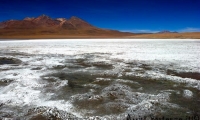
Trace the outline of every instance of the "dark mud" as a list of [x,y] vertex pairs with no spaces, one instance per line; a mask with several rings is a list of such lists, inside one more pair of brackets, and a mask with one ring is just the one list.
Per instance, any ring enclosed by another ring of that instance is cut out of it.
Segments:
[[20,59],[14,58],[0,57],[0,65],[9,64],[21,64],[22,62]]
[[194,72],[179,72],[171,70],[167,70],[167,73],[168,75],[177,76],[184,78],[189,78],[193,79],[200,80],[200,73]]
[[9,85],[13,80],[14,79],[0,79],[0,87],[3,86]]

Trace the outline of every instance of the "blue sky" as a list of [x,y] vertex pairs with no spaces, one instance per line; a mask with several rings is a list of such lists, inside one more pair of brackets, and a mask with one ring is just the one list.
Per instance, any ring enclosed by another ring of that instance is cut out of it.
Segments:
[[53,18],[63,17],[68,18],[72,16],[76,16],[86,21],[95,26],[102,28],[113,29],[122,31],[139,32],[156,32],[164,30],[176,31],[181,32],[187,32],[200,31],[200,0],[0,0],[0,21],[3,21],[11,19],[15,19],[19,20],[28,17],[36,17],[40,15],[45,14]]

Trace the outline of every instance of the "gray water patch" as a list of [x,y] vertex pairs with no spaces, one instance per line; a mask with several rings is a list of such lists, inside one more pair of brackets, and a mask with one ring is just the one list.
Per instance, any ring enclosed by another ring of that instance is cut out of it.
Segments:
[[31,70],[41,70],[43,68],[41,67],[35,67],[31,68]]
[[193,79],[200,80],[200,73],[194,72],[179,72],[172,70],[167,70],[167,73],[168,75],[177,76],[184,78],[189,78]]
[[[77,66],[78,67],[79,66],[81,68],[96,67],[98,69],[112,69],[113,67],[114,66],[110,63],[103,61],[95,61],[89,60],[86,58],[87,59],[81,58],[77,59],[73,59],[65,61],[67,62],[67,64],[63,62],[61,63],[66,64],[67,67],[69,67],[73,68],[73,66]],[[70,65],[71,63],[71,67]]]
[[9,84],[14,80],[12,79],[0,79],[0,87],[3,86],[5,86]]
[[20,59],[8,57],[0,57],[0,65],[9,64],[21,64],[22,62]]

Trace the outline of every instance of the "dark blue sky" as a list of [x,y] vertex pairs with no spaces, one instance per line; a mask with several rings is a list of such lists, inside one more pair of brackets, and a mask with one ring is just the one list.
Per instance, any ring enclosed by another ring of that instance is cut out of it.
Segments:
[[123,31],[142,32],[155,32],[163,30],[167,30],[183,32],[188,31],[200,31],[200,0],[0,0],[0,21],[3,21],[11,19],[22,19],[26,17],[36,17],[42,14],[45,14],[53,18],[62,17],[68,18],[72,16],[76,16],[86,21],[95,26],[102,28],[114,29]]

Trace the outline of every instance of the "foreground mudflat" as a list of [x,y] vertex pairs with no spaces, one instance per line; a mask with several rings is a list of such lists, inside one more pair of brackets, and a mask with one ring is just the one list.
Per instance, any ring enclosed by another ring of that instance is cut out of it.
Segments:
[[150,117],[160,118],[164,117],[185,118],[189,116],[193,116],[200,115],[200,53],[200,42],[196,40],[105,40],[49,40],[41,41],[34,40],[32,41],[0,41],[0,119],[7,118],[32,119],[54,119],[81,118],[90,119],[97,118],[101,119],[106,118],[118,119],[133,118],[145,118]]

